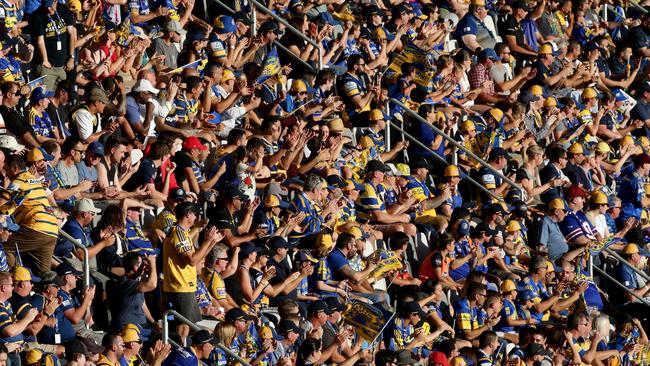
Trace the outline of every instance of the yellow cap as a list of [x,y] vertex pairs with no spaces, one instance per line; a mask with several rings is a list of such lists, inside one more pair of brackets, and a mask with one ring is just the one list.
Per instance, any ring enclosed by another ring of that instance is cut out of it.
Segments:
[[280,201],[276,195],[271,194],[266,197],[264,201],[264,205],[266,208],[279,207],[280,205]]
[[510,292],[516,290],[516,285],[513,280],[509,279],[505,279],[501,284],[501,293],[505,293]]
[[595,151],[599,153],[607,153],[611,152],[611,150],[610,146],[606,143],[601,141],[596,146]]
[[359,145],[364,149],[366,149],[375,146],[374,141],[368,136],[362,136],[359,142]]
[[293,81],[291,87],[291,91],[296,92],[307,92],[307,88],[306,84],[303,80],[299,79],[297,79]]
[[534,95],[535,96],[542,96],[543,94],[543,90],[542,86],[538,85],[534,85],[530,87],[530,93]]
[[372,36],[373,40],[384,39],[386,39],[387,38],[386,33],[383,28],[379,27],[373,31]]
[[546,260],[547,267],[547,271],[550,272],[554,272],[555,268],[554,264],[549,260]]
[[567,151],[570,153],[575,154],[583,154],[584,152],[583,146],[581,143],[575,142],[577,143],[572,144]]
[[628,244],[623,248],[623,254],[629,255],[639,253],[639,249],[637,245],[632,243]]
[[73,13],[77,13],[81,12],[82,8],[81,2],[78,0],[69,0],[68,2],[68,6],[71,12],[72,11]]
[[558,209],[567,210],[567,207],[564,200],[561,198],[556,198],[552,200],[551,201],[548,205],[549,209]]
[[382,120],[386,118],[385,117],[382,111],[378,109],[374,109],[369,112],[368,120],[372,121]]
[[474,131],[475,129],[475,125],[473,121],[469,120],[466,120],[461,123],[461,131],[465,132]]
[[632,136],[628,135],[625,135],[619,142],[619,146],[622,147],[635,144],[634,138]]
[[597,94],[596,90],[590,87],[586,88],[585,88],[582,93],[582,97],[583,99],[592,98],[596,98],[598,94]]
[[557,105],[557,99],[554,97],[549,97],[545,99],[544,106],[547,107],[556,107]]
[[467,363],[463,357],[459,356],[458,356],[451,359],[450,364],[450,366],[467,366]]
[[606,194],[604,192],[600,191],[596,191],[592,194],[591,201],[592,203],[601,205],[602,204],[608,204],[608,198]]
[[410,171],[410,167],[406,164],[403,163],[399,163],[394,165],[396,169],[396,172],[394,172],[395,177],[396,176],[402,176],[404,177],[409,176],[411,175]]
[[510,220],[506,228],[506,231],[509,232],[515,232],[521,230],[521,226],[519,222],[515,220]]
[[354,181],[350,180],[346,180],[346,186],[341,189],[345,192],[348,192],[354,190],[359,190],[357,187],[357,186]]
[[650,196],[650,184],[645,184],[644,187],[645,192],[646,196]]
[[447,177],[458,177],[460,176],[460,172],[458,167],[455,165],[449,165],[445,168],[444,172],[444,176]]
[[273,333],[270,327],[268,326],[263,326],[261,329],[259,334],[262,339],[272,339],[273,337]]
[[37,148],[33,148],[28,152],[27,157],[27,161],[30,162],[36,162],[41,160],[45,160],[45,157],[41,148],[35,147]]
[[343,120],[339,118],[335,118],[335,119],[329,121],[328,123],[328,127],[331,133],[332,132],[337,133],[341,133],[344,131],[344,127]]
[[21,266],[17,265],[14,269],[13,276],[14,281],[31,281],[34,279],[31,272],[28,268]]
[[41,360],[43,356],[43,352],[39,349],[33,349],[29,351],[28,351],[26,355],[25,356],[25,362],[27,365],[36,364]]
[[538,54],[552,54],[553,52],[552,46],[551,45],[547,43],[548,44],[543,44],[539,49]]
[[134,342],[140,342],[141,340],[139,332],[133,329],[127,328],[123,330],[122,335],[123,340],[125,343]]
[[480,6],[484,6],[486,5],[485,0],[471,0],[471,4],[474,5]]
[[647,138],[649,137],[644,136],[640,136],[638,139],[639,143],[643,148],[647,148],[650,147],[650,139]]
[[221,82],[222,83],[226,82],[230,80],[234,80],[235,78],[234,72],[228,69],[224,69],[222,73]]
[[329,234],[319,234],[317,237],[316,243],[316,247],[322,246],[325,248],[329,248],[333,247],[334,243],[331,235]]
[[367,237],[359,227],[353,226],[347,230],[347,233],[353,235],[356,240],[364,240],[362,239],[368,238]]
[[503,111],[497,108],[494,108],[489,111],[489,112],[492,117],[498,122],[499,122],[503,119],[503,115],[504,115]]
[[129,329],[134,330],[140,334],[141,331],[139,326],[133,323],[127,323],[123,328],[123,332]]

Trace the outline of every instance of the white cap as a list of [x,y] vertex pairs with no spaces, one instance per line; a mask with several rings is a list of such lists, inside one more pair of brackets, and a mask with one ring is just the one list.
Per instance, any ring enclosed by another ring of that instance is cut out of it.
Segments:
[[84,198],[79,201],[75,207],[75,211],[78,212],[84,212],[101,213],[101,210],[95,207],[93,201],[87,198]]
[[138,79],[136,83],[133,88],[133,91],[138,92],[150,92],[154,94],[158,94],[159,93],[159,89],[154,88],[153,86],[148,80],[144,79]]
[[25,147],[24,145],[18,143],[15,137],[8,135],[4,135],[0,136],[0,148],[5,148],[11,150],[15,152],[19,152],[26,148]]
[[454,28],[458,25],[459,21],[459,16],[452,12],[449,12],[449,13],[443,16],[443,19],[451,23],[451,24],[450,28]]

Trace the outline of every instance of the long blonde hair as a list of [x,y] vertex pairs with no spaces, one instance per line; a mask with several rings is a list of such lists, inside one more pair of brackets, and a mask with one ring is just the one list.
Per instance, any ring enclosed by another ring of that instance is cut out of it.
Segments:
[[226,322],[221,322],[214,328],[214,335],[217,341],[221,342],[225,346],[229,348],[231,347],[236,335],[236,329],[234,325]]

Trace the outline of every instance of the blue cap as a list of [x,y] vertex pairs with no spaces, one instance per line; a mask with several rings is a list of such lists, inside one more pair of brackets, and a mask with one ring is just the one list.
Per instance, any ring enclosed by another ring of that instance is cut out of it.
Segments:
[[496,53],[494,49],[490,48],[485,48],[479,53],[478,58],[481,60],[491,59],[496,61],[500,61],[501,59]]
[[190,42],[199,41],[204,41],[208,39],[203,32],[197,31],[193,32],[188,35],[188,38]]
[[87,150],[97,155],[104,155],[104,148],[103,144],[98,141],[89,144],[89,145]]
[[32,91],[30,99],[33,104],[37,103],[44,99],[54,96],[54,92],[50,91],[46,91],[45,89],[41,87],[37,87]]
[[623,102],[627,100],[627,98],[623,92],[619,89],[615,89],[612,91],[615,96],[615,101],[618,102]]
[[234,24],[234,19],[230,16],[223,15],[215,19],[214,23],[215,27],[215,31],[220,34],[230,33],[235,31],[236,29],[235,22]]
[[486,287],[488,291],[493,291],[498,292],[499,290],[499,289],[496,284],[492,283],[493,282],[488,282],[487,286]]
[[586,44],[585,49],[588,52],[595,50],[601,50],[601,47],[595,42],[590,42]]
[[247,242],[240,245],[240,258],[245,258],[254,252],[259,252],[263,249],[256,247],[253,243],[249,242]]
[[42,4],[46,7],[51,7],[53,5],[54,1],[55,0],[43,0]]
[[18,38],[14,37],[3,37],[1,44],[2,51],[3,50],[7,50],[5,49],[11,48],[18,44],[19,42]]
[[220,124],[222,120],[222,115],[216,112],[211,112],[210,115],[209,119],[207,121],[212,124]]
[[538,296],[531,290],[524,290],[526,291],[519,292],[519,297],[521,301],[525,301],[532,300]]
[[5,216],[5,220],[4,221],[1,225],[3,229],[13,232],[19,231],[20,227],[20,226],[16,224],[11,216]]
[[470,226],[469,222],[465,220],[461,220],[458,225],[457,228],[457,234],[462,236],[466,236],[470,234]]

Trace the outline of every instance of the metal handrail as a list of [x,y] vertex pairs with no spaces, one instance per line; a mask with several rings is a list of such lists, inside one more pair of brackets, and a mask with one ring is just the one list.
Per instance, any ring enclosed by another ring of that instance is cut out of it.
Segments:
[[650,276],[646,273],[643,271],[637,268],[632,264],[628,261],[624,259],[621,255],[609,248],[604,248],[604,252],[605,251],[610,255],[611,255],[619,261],[625,264],[642,277],[648,282],[650,283]]
[[397,99],[391,98],[390,102],[400,107],[415,118],[422,123],[424,123],[434,130],[437,134],[441,135],[445,140],[453,146],[465,152],[469,156],[480,163],[494,174],[498,176],[511,186],[524,194],[524,191],[523,187],[516,183],[494,168],[485,161],[476,155],[471,151],[446,134],[435,126],[427,121],[414,111]]
[[[188,319],[177,312],[171,309],[166,311],[163,315],[162,336],[162,340],[164,344],[171,343],[175,345],[175,346],[180,347],[178,344],[169,338],[169,321],[168,316],[172,315],[179,321],[189,326],[192,330],[197,331],[205,329],[197,325]],[[218,343],[214,345],[220,349],[240,363],[244,366],[252,366],[248,362],[221,343]]]
[[[449,165],[449,163],[444,159],[437,154],[430,148],[395,124],[391,121],[387,121],[387,123],[405,136],[410,140],[429,152],[433,154],[434,157],[444,164]],[[498,200],[503,201],[503,198],[498,196],[493,192],[492,192],[487,189],[482,185],[468,175],[466,175],[462,178],[468,181],[487,194]]]
[[602,275],[627,292],[637,299],[642,303],[647,306],[650,307],[650,303],[646,300],[637,295],[631,290],[625,286],[617,280],[600,268],[596,266],[593,266],[593,269],[595,269]]
[[90,284],[90,271],[89,264],[88,249],[81,243],[66,232],[60,229],[59,230],[59,234],[65,238],[72,243],[76,247],[84,251],[83,266],[83,288],[86,289]]
[[[310,38],[306,36],[300,31],[291,25],[285,20],[274,13],[268,8],[256,0],[249,0],[252,5],[251,8],[251,14],[253,18],[253,21],[255,21],[255,9],[262,11],[265,14],[271,17],[276,21],[284,25],[286,29],[290,31],[295,35],[315,47],[318,53],[318,58],[317,71],[321,71],[323,68],[323,58],[322,49],[315,41]],[[253,28],[255,25],[253,23]]]
[[[313,66],[303,60],[297,55],[296,55],[283,45],[277,41],[272,41],[274,45],[282,50],[291,57],[310,69],[315,72],[317,71]],[[211,0],[216,3],[222,7],[230,13],[235,13],[235,10],[231,8],[220,0]],[[251,33],[254,37],[254,24],[251,29]]]

